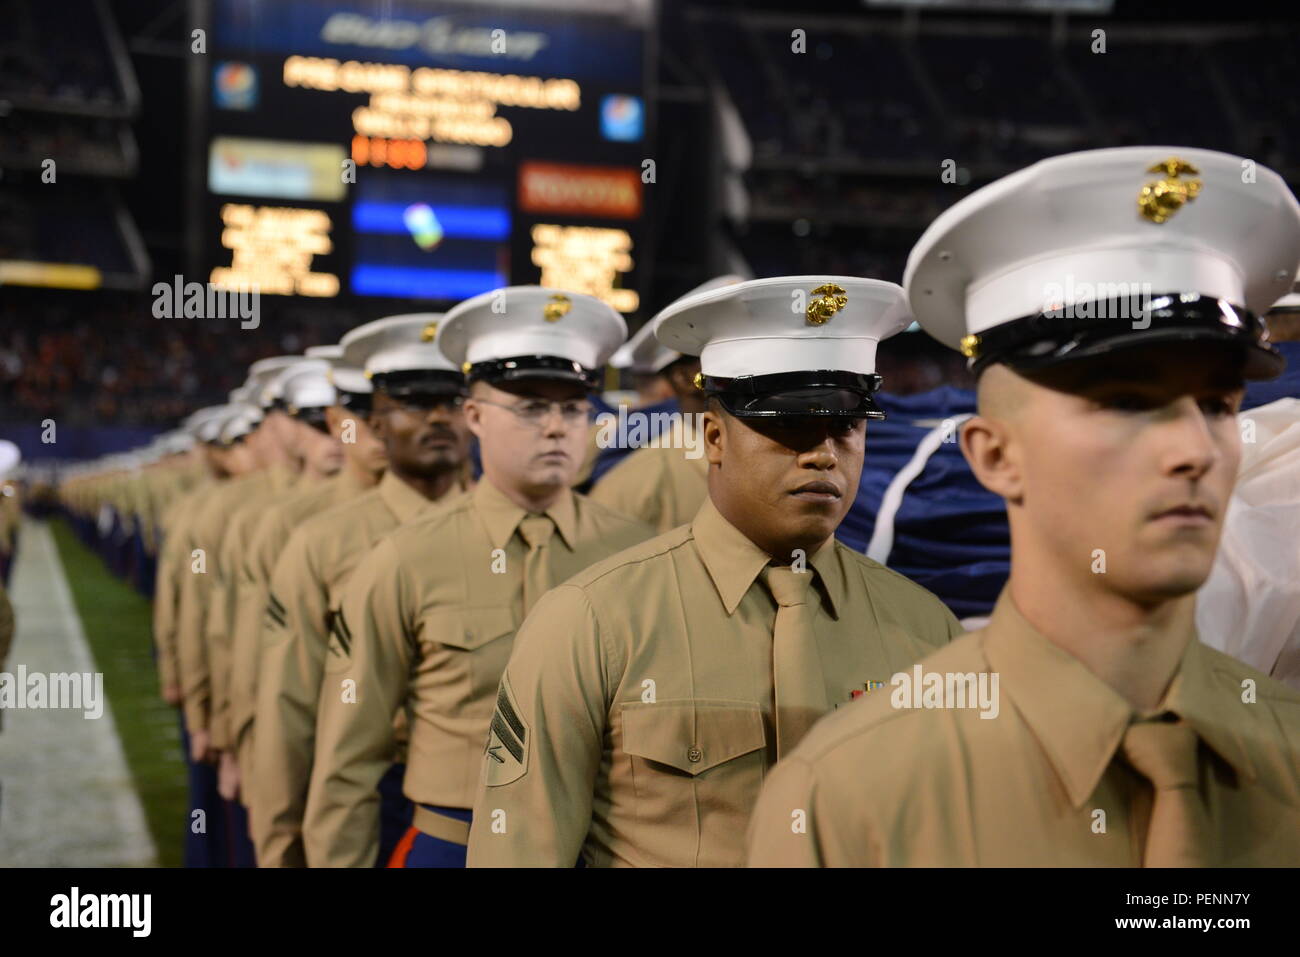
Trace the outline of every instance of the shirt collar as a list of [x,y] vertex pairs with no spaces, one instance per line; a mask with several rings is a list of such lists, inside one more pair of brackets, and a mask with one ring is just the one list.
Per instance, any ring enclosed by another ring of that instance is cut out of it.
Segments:
[[999,675],[999,685],[1011,698],[1063,782],[1073,808],[1080,809],[1096,787],[1117,750],[1134,712],[1129,703],[1088,669],[1083,663],[1042,635],[1018,611],[1007,587],[1002,590],[984,634],[983,645],[992,672]]
[[350,468],[343,468],[335,479],[335,488],[342,494],[350,494],[362,491],[362,483],[361,478],[354,473]]
[[[707,497],[692,523],[692,534],[699,552],[728,615],[733,614],[747,591],[772,558],[725,519]],[[808,560],[820,582],[832,616],[838,619],[846,587],[844,571],[840,563],[833,536],[819,548]]]
[[386,470],[377,487],[378,495],[398,519],[399,524],[406,522],[430,503],[421,493],[403,481],[390,470]]
[[[487,477],[483,475],[472,493],[475,507],[482,518],[494,548],[504,548],[525,516],[529,513],[499,490]],[[576,499],[571,490],[566,489],[558,499],[543,513],[552,519],[564,544],[572,551],[577,537],[577,516]]]
[[[1048,640],[1021,615],[1007,588],[1003,589],[984,633],[983,645],[991,670],[999,675],[999,686],[1007,692],[1063,782],[1074,809],[1080,809],[1092,793],[1115,754],[1135,713],[1130,704],[1071,654]],[[1234,713],[1235,721],[1225,721],[1228,706],[1222,688],[1211,688],[1206,650],[1192,633],[1179,668],[1156,713],[1171,710],[1183,717],[1220,756],[1253,779],[1254,772],[1238,734],[1247,716]]]

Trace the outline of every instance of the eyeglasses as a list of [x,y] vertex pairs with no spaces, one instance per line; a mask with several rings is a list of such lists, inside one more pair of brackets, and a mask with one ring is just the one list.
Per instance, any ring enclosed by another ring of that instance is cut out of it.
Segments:
[[589,417],[592,408],[590,402],[583,400],[548,401],[539,399],[529,400],[516,404],[505,404],[477,398],[475,401],[505,409],[511,412],[524,424],[536,428],[542,427],[553,411],[557,411],[565,425],[570,426],[585,424]]

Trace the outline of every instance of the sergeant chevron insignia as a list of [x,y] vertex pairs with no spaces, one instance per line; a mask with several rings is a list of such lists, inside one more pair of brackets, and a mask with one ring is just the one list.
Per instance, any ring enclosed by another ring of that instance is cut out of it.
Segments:
[[507,677],[503,675],[491,724],[486,750],[486,785],[490,787],[511,784],[527,772],[530,746],[530,732],[520,715]]
[[341,609],[337,609],[330,614],[329,629],[330,638],[328,648],[330,656],[345,661],[350,661],[352,636]]

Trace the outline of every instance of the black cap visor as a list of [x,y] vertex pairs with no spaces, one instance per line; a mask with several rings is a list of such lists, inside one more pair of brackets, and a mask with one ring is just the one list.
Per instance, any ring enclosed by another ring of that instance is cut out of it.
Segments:
[[493,383],[514,381],[524,379],[550,379],[581,383],[589,389],[595,389],[599,383],[599,371],[587,369],[576,362],[556,356],[532,355],[484,361],[471,365],[467,373],[468,380],[472,382],[481,380]]
[[361,415],[368,415],[372,408],[372,394],[337,390],[337,401],[340,406]]
[[464,395],[467,389],[465,376],[455,371],[427,369],[428,370],[407,370],[375,374],[370,378],[375,389],[393,397],[401,399],[413,396],[446,395]]
[[826,370],[728,378],[701,376],[702,390],[716,398],[729,413],[740,418],[799,416],[882,420],[886,415],[873,398],[882,381],[879,375]]
[[1030,372],[1067,362],[1163,342],[1206,341],[1239,351],[1243,360],[1242,375],[1247,380],[1274,379],[1285,367],[1285,358],[1269,344],[1263,322],[1251,312],[1218,299],[1191,294],[1172,293],[1152,296],[1136,310],[1128,300],[1111,299],[1016,319],[980,333],[975,339],[972,369],[977,373],[997,361],[1019,371]]
[[324,407],[307,407],[295,409],[293,414],[295,418],[324,433],[329,435],[329,430]]

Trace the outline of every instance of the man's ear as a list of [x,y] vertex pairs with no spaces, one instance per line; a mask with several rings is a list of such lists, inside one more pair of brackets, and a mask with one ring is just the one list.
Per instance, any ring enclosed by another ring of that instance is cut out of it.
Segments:
[[325,419],[331,435],[337,440],[341,439],[342,435],[343,423],[346,417],[344,408],[337,405],[330,405],[325,410]]
[[725,414],[720,412],[714,404],[710,402],[710,407],[702,415],[702,428],[704,440],[705,454],[710,465],[721,465],[725,443],[726,426],[723,420]]
[[962,451],[976,477],[984,487],[1012,503],[1018,504],[1023,494],[1023,478],[1016,435],[1006,422],[995,418],[977,415],[962,424],[959,439]]
[[698,369],[694,363],[678,362],[668,367],[666,377],[674,394],[680,396],[696,391],[694,383],[694,377]]
[[466,425],[470,432],[477,438],[482,439],[482,419],[484,407],[471,395],[464,402],[462,408]]
[[386,409],[380,409],[372,408],[365,418],[365,422],[376,439],[382,443],[386,443]]

